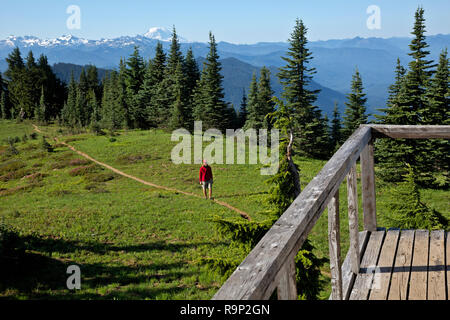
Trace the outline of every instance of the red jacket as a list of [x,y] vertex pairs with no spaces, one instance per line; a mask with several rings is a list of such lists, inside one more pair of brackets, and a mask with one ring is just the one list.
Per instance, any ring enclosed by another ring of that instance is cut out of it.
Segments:
[[201,166],[199,173],[199,180],[200,182],[204,181],[208,181],[212,179],[213,179],[212,171],[210,166],[209,165],[207,166]]

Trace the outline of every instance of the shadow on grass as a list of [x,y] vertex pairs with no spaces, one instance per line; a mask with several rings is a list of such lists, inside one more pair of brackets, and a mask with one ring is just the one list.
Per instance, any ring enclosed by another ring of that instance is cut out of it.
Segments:
[[[64,259],[51,258],[52,252],[69,253],[85,250],[100,255],[110,252],[142,252],[154,250],[163,251],[168,251],[168,255],[179,252],[184,248],[188,248],[205,245],[217,245],[218,243],[207,242],[187,243],[167,243],[163,241],[157,241],[143,244],[119,246],[101,243],[86,243],[56,239],[51,239],[29,236],[25,239],[27,251],[18,257],[12,258],[0,265],[0,297],[8,299],[16,299],[21,296],[31,299],[153,299],[161,295],[169,297],[184,290],[190,289],[180,284],[179,280],[185,277],[195,276],[195,272],[182,261],[155,263],[150,262],[147,264],[140,262],[121,260],[111,263],[80,263]],[[74,264],[80,266],[82,291],[68,290],[66,286],[67,278],[71,275],[67,273],[67,267]]]

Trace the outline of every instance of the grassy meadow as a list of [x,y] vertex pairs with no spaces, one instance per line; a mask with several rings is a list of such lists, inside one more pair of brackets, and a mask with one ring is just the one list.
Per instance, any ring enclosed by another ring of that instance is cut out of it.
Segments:
[[[144,180],[160,185],[201,195],[198,179],[199,165],[176,165],[171,162],[171,150],[178,142],[171,142],[171,134],[158,130],[142,130],[119,131],[116,136],[97,136],[87,132],[74,134],[54,125],[39,126],[55,149],[52,153],[42,150],[42,133],[35,139],[29,139],[14,144],[19,152],[16,156],[8,152],[7,138],[29,136],[33,131],[32,123],[0,120],[0,220],[16,228],[27,241],[26,254],[23,262],[14,271],[13,275],[2,275],[0,279],[0,298],[25,299],[210,299],[224,281],[198,262],[202,258],[234,253],[227,240],[218,235],[210,218],[216,215],[228,218],[242,219],[236,212],[210,201],[148,186],[119,175],[90,162],[64,146],[54,142],[52,137],[56,136],[96,159]],[[241,165],[213,164],[214,179],[213,192],[214,197],[246,212],[256,221],[264,219],[262,202],[268,190],[267,177],[260,175],[260,165]],[[328,258],[327,215],[326,210],[312,231],[310,238],[318,256]],[[422,200],[450,219],[449,205],[449,191],[422,190]],[[302,189],[320,171],[325,161],[295,158],[301,170]],[[346,187],[344,182],[340,189],[342,241],[344,255],[348,248],[348,220],[346,214]],[[81,290],[66,289],[67,267],[73,263],[81,267]],[[377,180],[377,211],[381,227],[390,188]],[[321,294],[321,299],[327,299],[330,292],[329,279],[329,265],[323,267],[323,278],[328,285]]]

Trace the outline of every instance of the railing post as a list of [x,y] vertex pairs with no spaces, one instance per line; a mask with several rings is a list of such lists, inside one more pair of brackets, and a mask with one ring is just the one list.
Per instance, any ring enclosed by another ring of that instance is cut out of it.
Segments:
[[278,300],[297,300],[296,274],[295,257],[288,259],[288,260],[283,268],[280,272],[281,272],[277,289]]
[[358,225],[358,203],[357,186],[356,163],[355,163],[350,170],[347,176],[347,184],[348,206],[349,227],[350,239],[350,247],[349,249],[350,253],[351,269],[354,274],[358,274],[360,266],[359,238]]
[[330,266],[331,275],[332,295],[332,300],[342,300],[342,273],[340,261],[341,259],[340,236],[339,206],[339,188],[335,195],[330,201],[328,205],[328,230],[329,244]]
[[374,165],[374,149],[373,142],[374,141],[370,140],[366,147],[362,151],[360,156],[361,170],[362,194],[363,215],[364,219],[364,230],[371,231],[376,231],[377,226],[376,219],[376,201],[375,188]]

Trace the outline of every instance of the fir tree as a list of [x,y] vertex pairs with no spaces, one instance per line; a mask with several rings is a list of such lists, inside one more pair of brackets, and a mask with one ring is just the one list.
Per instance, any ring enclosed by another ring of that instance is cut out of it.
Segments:
[[72,128],[76,126],[79,122],[78,123],[77,104],[77,85],[74,79],[73,71],[72,71],[68,89],[68,96],[63,109],[61,113],[63,123]]
[[274,92],[271,87],[270,80],[270,71],[266,67],[262,67],[260,71],[260,75],[258,87],[258,96],[259,106],[262,117],[262,128],[270,130],[272,127],[272,123],[267,115],[275,111],[275,105],[272,99]]
[[46,121],[46,108],[47,110],[45,99],[44,91],[44,87],[41,87],[41,93],[40,102],[35,111],[35,117],[38,122],[42,122],[41,123]]
[[191,46],[187,51],[184,64],[185,84],[186,106],[186,129],[193,130],[193,120],[194,100],[194,94],[197,84],[200,79],[200,72],[196,61],[193,55],[193,53]]
[[351,93],[347,95],[348,102],[344,104],[346,104],[344,119],[343,123],[342,136],[343,140],[345,140],[362,124],[368,123],[367,122],[366,108],[365,104],[367,100],[365,93],[362,91],[364,90],[361,77],[357,68],[352,78],[351,89]]
[[245,124],[248,117],[248,109],[247,98],[246,94],[245,89],[243,89],[242,100],[241,98],[240,108],[238,113],[238,117],[237,128],[243,128]]
[[308,65],[312,59],[312,55],[308,47],[308,41],[306,35],[307,29],[301,20],[297,19],[296,24],[289,40],[290,47],[287,53],[287,57],[281,57],[287,64],[280,69],[278,76],[283,87],[283,97],[291,110],[295,128],[298,133],[296,137],[296,142],[299,146],[299,152],[305,155],[314,155],[317,150],[325,147],[318,144],[316,139],[319,135],[317,130],[323,130],[320,126],[321,119],[315,118],[321,114],[317,112],[317,107],[313,105],[320,90],[314,90],[308,89],[316,69]]
[[162,114],[160,114],[160,105],[158,102],[157,91],[157,87],[164,79],[166,72],[166,55],[163,50],[162,44],[158,41],[154,59],[149,61],[144,77],[144,81],[141,89],[138,95],[139,103],[144,111],[145,112],[147,124],[152,127],[156,127],[162,123]]
[[134,128],[138,128],[146,120],[141,118],[144,113],[145,114],[142,110],[138,98],[138,93],[143,83],[145,71],[145,65],[143,59],[140,54],[137,46],[136,46],[133,53],[126,62],[127,67],[124,72],[126,88],[127,104],[130,111],[131,119]]
[[0,106],[1,118],[3,119],[7,119],[8,117],[8,113],[6,101],[6,95],[5,91],[1,91],[0,98]]
[[223,100],[224,96],[222,84],[223,77],[220,72],[221,70],[221,65],[217,51],[217,45],[214,36],[210,33],[209,49],[210,49],[205,61],[204,64],[200,80],[194,95],[194,119],[197,120],[203,121],[203,129],[216,128],[220,130],[224,130],[229,122],[228,116],[227,105]]
[[419,189],[417,183],[417,176],[412,167],[407,165],[407,173],[404,177],[404,180],[389,192],[391,196],[387,210],[383,218],[387,226],[396,228],[407,229],[420,229],[437,230],[448,229],[449,225],[447,219],[438,212],[422,202]]
[[256,128],[261,121],[260,120],[258,116],[258,112],[259,108],[258,103],[259,103],[258,98],[258,84],[256,76],[256,75],[255,71],[252,76],[251,82],[250,85],[248,99],[248,113],[245,124],[245,129],[252,128]]
[[334,106],[333,113],[333,117],[331,123],[331,128],[330,137],[331,141],[330,142],[333,149],[335,151],[339,148],[342,142],[343,142],[341,132],[342,129],[340,116],[337,103],[336,101]]
[[[426,94],[427,98],[427,107],[422,114],[424,124],[431,125],[450,125],[450,110],[449,103],[450,99],[449,80],[449,60],[447,57],[447,49],[441,53],[435,75],[431,80]],[[430,159],[429,160],[433,166],[432,168],[436,175],[442,175],[444,179],[438,179],[432,183],[441,187],[446,187],[450,186],[450,141],[447,139],[428,139],[426,147],[426,153]]]
[[189,124],[188,120],[186,102],[185,98],[186,96],[184,91],[185,89],[183,69],[181,62],[179,62],[176,69],[174,74],[170,76],[174,79],[172,79],[171,94],[175,99],[171,105],[171,116],[169,122],[169,128],[173,130],[181,128],[186,128]]

